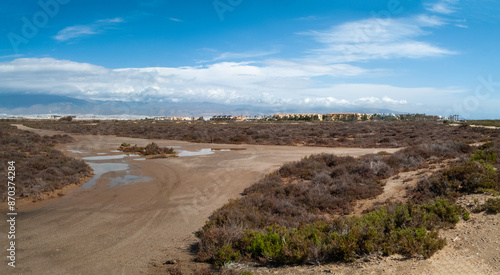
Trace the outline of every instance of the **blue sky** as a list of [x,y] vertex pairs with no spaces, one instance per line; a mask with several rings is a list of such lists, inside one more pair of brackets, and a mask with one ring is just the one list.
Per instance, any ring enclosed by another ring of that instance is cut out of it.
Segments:
[[380,1],[330,0],[294,1],[228,0],[142,1],[44,0],[39,1],[5,0],[0,4],[0,93],[35,93],[67,96],[82,99],[145,102],[205,102],[266,107],[284,110],[288,107],[300,106],[312,111],[319,108],[341,109],[383,108],[397,111],[447,115],[459,114],[467,118],[500,118],[500,67],[500,4],[495,1],[449,0],[419,1],[390,0]]

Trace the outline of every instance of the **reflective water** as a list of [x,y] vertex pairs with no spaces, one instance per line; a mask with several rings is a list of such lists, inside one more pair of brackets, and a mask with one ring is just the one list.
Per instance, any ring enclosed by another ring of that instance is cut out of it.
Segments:
[[139,155],[132,154],[128,155],[127,154],[124,154],[120,155],[111,155],[103,156],[85,157],[81,159],[89,161],[108,160],[111,160],[122,159],[126,157],[138,157]]
[[88,188],[96,184],[96,181],[104,174],[110,172],[121,171],[125,171],[129,169],[129,165],[126,163],[99,163],[87,162],[87,163],[93,170],[95,175],[92,179],[81,186],[80,189],[83,189]]
[[206,148],[198,151],[194,151],[180,150],[178,155],[179,157],[194,156],[207,155],[214,154],[214,150],[213,152],[211,148]]
[[76,150],[66,150],[73,153],[77,153],[82,154],[87,152]]
[[[82,189],[88,188],[95,185],[97,180],[107,173],[112,172],[129,171],[130,167],[126,160],[130,158],[135,157],[133,160],[138,161],[145,161],[147,158],[136,158],[141,155],[131,154],[108,155],[107,153],[97,153],[98,156],[85,157],[83,158],[93,170],[95,175],[92,179],[80,187]],[[112,178],[108,184],[109,187],[113,187],[119,185],[124,185],[150,181],[154,178],[132,175],[125,175]],[[181,150],[177,150],[179,157],[197,156],[214,154],[217,151],[231,151],[231,149],[220,149],[204,148],[197,151]],[[119,162],[103,163],[91,162],[94,161],[104,161],[107,160],[119,160]],[[87,153],[77,150],[67,150],[74,153]],[[119,152],[123,152],[116,150],[112,150],[111,153]],[[179,146],[169,146],[175,148],[182,148]]]
[[138,183],[143,182],[147,182],[153,180],[153,178],[149,177],[140,176],[132,175],[127,175],[123,176],[112,178],[108,184],[109,187],[113,187],[117,185],[125,185]]

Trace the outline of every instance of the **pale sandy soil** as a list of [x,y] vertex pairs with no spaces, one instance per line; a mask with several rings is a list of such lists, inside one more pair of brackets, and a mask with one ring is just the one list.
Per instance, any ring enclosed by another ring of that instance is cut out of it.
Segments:
[[[209,155],[138,161],[128,158],[113,162],[129,164],[128,171],[108,173],[98,180],[96,185],[87,189],[76,189],[61,198],[54,198],[19,209],[16,234],[17,256],[15,269],[8,267],[5,259],[0,266],[0,274],[139,274],[165,272],[166,268],[160,265],[168,259],[177,259],[189,269],[207,265],[192,263],[193,256],[189,252],[189,246],[196,241],[193,233],[202,227],[210,214],[230,199],[239,197],[242,191],[266,174],[276,169],[286,162],[298,160],[307,155],[324,152],[355,156],[381,151],[394,152],[395,149],[365,149],[243,145],[203,144],[194,144],[178,141],[154,140],[161,146],[180,146],[182,150],[194,151],[206,148],[247,148],[230,152],[218,151]],[[73,135],[75,142],[58,146],[65,154],[79,158],[98,155],[96,153],[118,154],[122,153],[109,153],[123,142],[145,146],[152,140],[110,136]],[[110,178],[121,176],[127,173],[142,178],[150,177],[150,181],[109,188],[107,184]],[[0,227],[0,243],[7,244],[7,223],[1,222]],[[57,132],[34,130],[40,134],[53,134]],[[73,153],[66,150],[77,150],[85,153]],[[3,259],[7,253],[4,248]]]

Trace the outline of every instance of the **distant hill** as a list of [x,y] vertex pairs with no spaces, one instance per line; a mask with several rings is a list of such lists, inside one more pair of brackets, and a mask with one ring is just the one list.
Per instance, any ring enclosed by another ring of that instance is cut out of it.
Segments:
[[0,113],[15,115],[56,114],[71,114],[118,115],[122,114],[133,115],[162,116],[201,116],[224,115],[266,115],[280,113],[318,113],[347,112],[374,113],[401,113],[386,109],[366,108],[340,108],[334,107],[330,108],[322,107],[318,108],[312,107],[305,107],[300,105],[272,106],[236,105],[231,105],[208,102],[134,102],[112,101],[82,100],[64,96],[33,94],[0,94]]
[[82,100],[64,96],[53,95],[31,94],[16,94],[12,93],[8,94],[0,94],[0,108],[10,109],[23,108],[27,108],[36,105],[48,105],[56,103],[70,103],[76,105],[76,106],[85,104],[87,101]]

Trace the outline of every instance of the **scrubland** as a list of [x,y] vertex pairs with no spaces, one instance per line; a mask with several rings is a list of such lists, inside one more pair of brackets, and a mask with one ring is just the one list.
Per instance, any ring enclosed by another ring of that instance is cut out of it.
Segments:
[[[196,234],[198,241],[191,246],[197,260],[218,267],[227,267],[234,263],[249,263],[268,267],[311,264],[315,265],[354,261],[375,255],[402,255],[407,258],[429,258],[446,245],[442,230],[456,227],[460,220],[467,220],[477,212],[492,214],[500,212],[499,199],[495,197],[486,200],[472,209],[456,203],[469,194],[485,194],[500,195],[499,167],[500,140],[499,130],[464,126],[455,127],[435,122],[380,121],[348,122],[171,122],[145,120],[136,122],[126,121],[22,121],[26,126],[85,134],[177,140],[196,142],[244,144],[368,148],[403,148],[393,154],[382,152],[356,158],[322,153],[308,156],[299,161],[287,163],[243,190],[241,197],[233,199],[212,213],[205,224]],[[379,197],[383,193],[386,180],[402,173],[423,170],[431,166],[440,167],[406,188],[405,201],[387,201],[355,215],[358,202]],[[179,269],[166,269],[173,274],[180,273]]]
[[[7,163],[14,160],[16,169],[16,176],[14,181],[16,185],[16,197],[29,197],[38,198],[42,193],[57,190],[67,185],[80,183],[82,179],[92,175],[92,171],[90,167],[82,161],[69,157],[63,155],[61,151],[54,149],[54,146],[58,143],[67,143],[72,141],[72,137],[65,135],[41,136],[31,132],[18,130],[17,128],[8,124],[2,123],[0,126],[0,176],[3,180],[7,180]],[[2,199],[5,200],[7,191],[7,183],[0,185],[0,191],[3,196]]]
[[[313,155],[297,162],[288,163],[244,191],[242,198],[231,201],[213,213],[206,224],[198,233],[198,260],[205,261],[221,266],[230,262],[245,261],[255,261],[265,265],[302,264],[308,263],[313,264],[352,261],[371,254],[417,256],[428,258],[447,243],[438,233],[440,229],[453,227],[461,219],[468,220],[470,216],[468,211],[455,203],[456,199],[465,194],[489,192],[494,194],[500,192],[500,183],[497,169],[500,165],[496,155],[500,152],[498,144],[487,143],[475,149],[464,143],[446,142],[408,147],[391,155],[385,154],[369,155],[359,158],[343,157],[327,154]],[[417,169],[447,159],[454,159],[452,165],[419,182],[416,187],[408,191],[409,200],[405,203],[388,203],[358,216],[349,216],[357,200],[376,197],[382,192],[381,180],[401,172]],[[498,212],[498,199],[490,199],[476,211]]]
[[21,121],[24,125],[35,128],[57,130],[73,133],[100,135],[113,135],[138,138],[179,140],[200,143],[248,144],[271,145],[288,145],[334,147],[383,148],[396,148],[429,143],[445,140],[466,142],[470,143],[477,142],[493,137],[499,137],[498,131],[492,129],[474,128],[465,126],[455,127],[447,126],[441,122],[429,121],[381,121],[347,122],[291,122],[287,121],[277,122],[255,121],[239,122],[229,121],[225,122],[203,121],[155,121],[151,120],[131,121],[41,121]]

